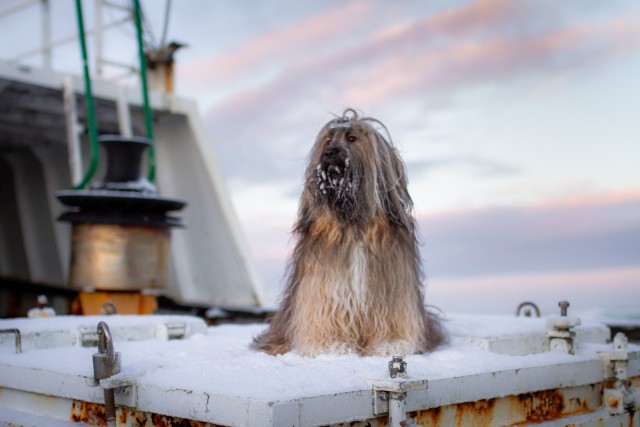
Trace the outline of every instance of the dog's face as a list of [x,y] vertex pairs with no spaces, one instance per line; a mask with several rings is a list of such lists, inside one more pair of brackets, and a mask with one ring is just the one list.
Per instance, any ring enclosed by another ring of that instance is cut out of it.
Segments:
[[336,120],[327,125],[317,139],[314,152],[316,157],[310,166],[315,165],[313,183],[317,199],[335,209],[342,214],[349,214],[348,210],[352,209],[359,192],[364,169],[362,165],[362,154],[366,152],[365,143],[366,137],[357,126],[348,121]]
[[400,215],[404,216],[411,208],[411,202],[406,187],[407,183],[404,165],[393,145],[388,141],[374,128],[374,124],[383,125],[375,119],[360,118],[353,110],[346,110],[343,116],[330,121],[321,130],[312,149],[306,174],[306,190],[316,203],[323,205],[334,211],[340,218],[349,222],[365,221],[375,216],[391,216],[392,220]]

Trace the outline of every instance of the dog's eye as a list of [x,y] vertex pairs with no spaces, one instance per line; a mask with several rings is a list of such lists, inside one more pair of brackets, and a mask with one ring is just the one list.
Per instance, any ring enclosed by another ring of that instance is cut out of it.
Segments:
[[352,143],[356,141],[357,139],[356,137],[352,135],[348,135],[346,139],[347,139],[347,142]]

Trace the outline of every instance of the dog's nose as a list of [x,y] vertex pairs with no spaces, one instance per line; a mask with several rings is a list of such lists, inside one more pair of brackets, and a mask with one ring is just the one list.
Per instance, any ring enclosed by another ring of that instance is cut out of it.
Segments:
[[337,153],[337,150],[334,148],[329,148],[324,151],[324,157],[329,159],[335,157]]

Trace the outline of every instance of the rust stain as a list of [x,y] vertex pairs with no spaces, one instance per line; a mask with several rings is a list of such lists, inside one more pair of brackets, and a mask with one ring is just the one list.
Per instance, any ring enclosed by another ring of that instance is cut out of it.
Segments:
[[[137,411],[127,408],[117,407],[116,419],[118,427],[223,427],[215,424],[200,421],[168,416],[160,414]],[[104,405],[77,400],[73,401],[70,420],[73,422],[81,422],[95,426],[107,426],[107,420]]]
[[464,403],[457,405],[455,419],[456,425],[461,426],[472,425],[478,427],[491,425],[493,418],[493,411],[496,399],[489,400],[481,400],[473,402]]
[[474,402],[467,402],[454,405],[449,405],[442,407],[437,407],[409,413],[409,418],[415,423],[424,427],[434,427],[444,425],[467,426],[473,425],[475,427],[490,426],[494,424],[495,405],[498,399],[490,399],[488,400],[481,400]]
[[564,396],[558,389],[521,394],[517,396],[523,410],[525,423],[532,422],[540,422],[554,419],[562,417],[565,407]]
[[197,421],[190,420],[157,414],[152,414],[152,425],[155,427],[216,427],[214,424]]
[[588,401],[585,399],[580,399],[579,397],[569,398],[568,404],[566,409],[565,407],[565,412],[568,412],[572,414],[581,413],[591,412],[592,410],[589,405]]
[[135,414],[134,412],[133,417],[137,423],[138,426],[143,427],[141,426],[146,426],[148,421],[148,418],[146,413],[139,413]]
[[437,407],[426,410],[412,412],[408,414],[408,418],[414,420],[414,423],[419,425],[423,427],[434,427],[442,425],[442,417],[443,407]]
[[74,400],[72,404],[70,420],[74,422],[82,422],[90,425],[99,426],[107,426],[107,420],[104,405],[82,401]]
[[526,425],[544,422],[579,413],[587,413],[593,410],[591,407],[593,403],[590,399],[579,396],[567,396],[560,390],[554,389],[485,400],[449,405],[411,412],[408,416],[415,423],[424,427],[433,427],[442,425],[461,426],[471,425],[480,427],[498,425]]
[[388,427],[389,425],[389,417],[386,415],[385,415],[378,418],[377,419],[378,424],[376,425],[379,427]]

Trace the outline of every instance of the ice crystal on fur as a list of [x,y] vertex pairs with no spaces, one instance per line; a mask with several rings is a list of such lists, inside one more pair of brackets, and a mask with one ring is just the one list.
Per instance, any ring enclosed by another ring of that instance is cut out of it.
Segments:
[[395,147],[376,130],[375,125],[385,127],[375,119],[359,117],[355,110],[346,110],[343,116],[330,122],[322,128],[311,151],[305,176],[305,188],[301,197],[298,218],[294,230],[296,245],[290,263],[280,311],[275,314],[268,329],[254,340],[253,347],[271,354],[279,354],[293,350],[305,355],[335,352],[375,355],[408,354],[432,350],[444,339],[438,317],[425,308],[423,297],[423,272],[418,247],[411,199],[408,192],[405,167]]

